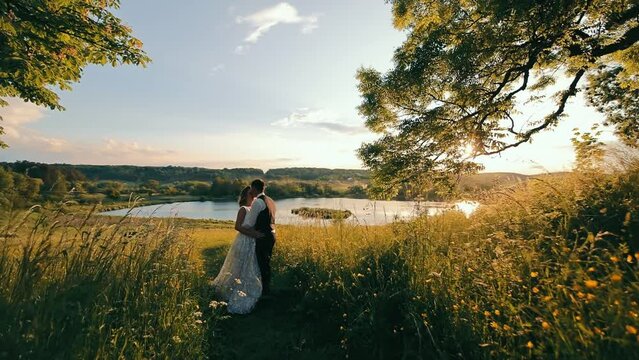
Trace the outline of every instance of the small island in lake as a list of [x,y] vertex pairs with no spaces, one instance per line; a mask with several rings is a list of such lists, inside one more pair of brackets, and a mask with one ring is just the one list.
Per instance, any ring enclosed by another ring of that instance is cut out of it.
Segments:
[[306,218],[324,219],[329,220],[341,219],[345,219],[349,218],[352,214],[352,212],[348,210],[341,210],[322,208],[316,208],[302,207],[300,208],[292,209],[290,213]]

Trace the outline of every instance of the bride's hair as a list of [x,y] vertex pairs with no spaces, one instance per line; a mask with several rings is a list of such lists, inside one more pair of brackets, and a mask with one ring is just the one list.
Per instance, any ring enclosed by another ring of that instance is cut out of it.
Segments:
[[246,186],[241,192],[238,200],[239,206],[246,206],[250,204],[247,204],[249,196],[249,192],[251,188],[250,186]]

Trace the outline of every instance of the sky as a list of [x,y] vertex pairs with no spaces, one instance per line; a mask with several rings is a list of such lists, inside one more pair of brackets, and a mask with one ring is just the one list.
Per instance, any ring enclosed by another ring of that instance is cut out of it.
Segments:
[[[9,98],[10,106],[0,109],[6,134],[2,138],[11,148],[0,151],[0,161],[26,160],[53,163],[92,164],[174,165],[216,168],[231,167],[254,167],[264,169],[284,167],[362,168],[355,151],[362,143],[374,140],[377,136],[366,129],[356,108],[361,102],[355,77],[357,69],[363,66],[383,71],[391,67],[392,53],[406,36],[392,27],[390,5],[382,0],[260,1],[194,1],[123,0],[117,13],[134,31],[153,62],[145,68],[129,66],[116,67],[90,66],[85,69],[81,82],[74,85],[73,90],[60,93],[65,111],[52,111]],[[574,157],[570,142],[573,128],[588,129],[602,117],[577,97],[566,109],[570,115],[555,130],[538,136],[532,144],[525,144],[500,156],[478,159],[488,171],[531,173],[570,170]],[[522,116],[533,117],[548,113],[548,107],[525,106]]]

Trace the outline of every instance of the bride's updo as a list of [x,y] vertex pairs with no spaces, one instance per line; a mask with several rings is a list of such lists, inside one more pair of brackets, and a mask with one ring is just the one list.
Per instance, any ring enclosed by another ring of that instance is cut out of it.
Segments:
[[251,188],[250,186],[246,186],[241,192],[238,200],[239,206],[247,206],[251,204],[248,204],[249,196],[249,192]]

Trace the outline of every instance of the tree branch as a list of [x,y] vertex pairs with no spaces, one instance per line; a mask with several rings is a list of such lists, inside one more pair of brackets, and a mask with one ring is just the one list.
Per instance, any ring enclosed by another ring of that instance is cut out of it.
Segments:
[[505,146],[499,149],[491,151],[482,151],[482,155],[494,155],[502,152],[507,149],[516,147],[530,140],[533,135],[553,124],[564,112],[568,99],[577,94],[577,85],[585,73],[586,69],[582,67],[575,75],[568,89],[562,95],[559,102],[558,108],[551,114],[538,126],[528,130],[522,135],[521,139],[513,143],[505,145]]

